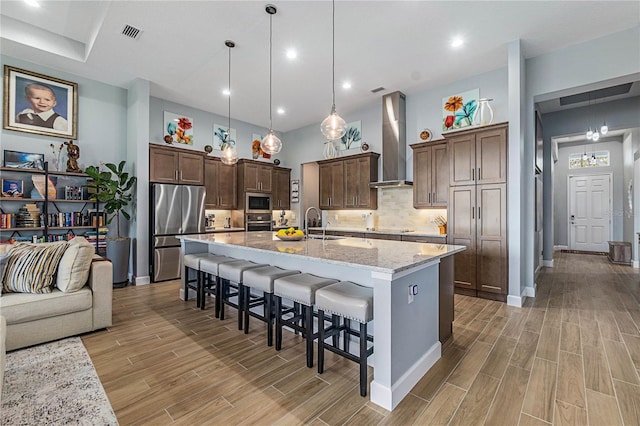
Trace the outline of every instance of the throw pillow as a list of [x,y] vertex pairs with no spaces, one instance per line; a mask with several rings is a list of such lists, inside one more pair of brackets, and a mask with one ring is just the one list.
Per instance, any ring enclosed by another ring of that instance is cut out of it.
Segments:
[[[0,280],[3,280],[9,255],[8,253],[5,253],[0,255]],[[2,288],[0,285],[0,295],[2,292]]]
[[57,276],[56,284],[57,288],[64,292],[69,293],[80,290],[86,283],[89,275],[92,259],[95,251],[94,246],[82,237],[75,237],[69,241],[69,246],[60,260]]
[[31,244],[32,243],[18,243],[9,251],[9,257],[3,279],[3,292],[36,293],[51,293],[59,263],[69,243],[63,242]]

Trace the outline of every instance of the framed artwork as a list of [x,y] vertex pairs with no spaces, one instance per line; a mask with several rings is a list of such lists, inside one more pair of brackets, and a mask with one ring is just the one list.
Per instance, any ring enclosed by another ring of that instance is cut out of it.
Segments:
[[475,89],[446,97],[442,99],[442,131],[455,130],[472,126],[474,115],[478,105],[479,93],[479,89]]
[[190,145],[193,145],[193,120],[192,118],[166,111],[164,113],[164,131],[165,135],[164,138],[165,142],[170,144],[174,143]]
[[[221,150],[227,147],[227,144],[234,146],[236,145],[236,130],[225,125],[215,124],[214,122],[214,141],[213,148],[216,150]],[[229,134],[227,134],[227,130],[229,130]]]
[[57,137],[68,139],[77,139],[78,93],[78,84],[53,77],[5,65],[4,70],[4,107],[3,128],[11,130]]
[[291,202],[294,203],[298,203],[299,201],[299,181],[300,180],[296,179],[291,181]]
[[261,157],[266,159],[270,159],[271,158],[271,154],[265,153],[261,148],[261,142],[263,138],[264,137],[256,133],[252,134],[252,157],[253,159],[257,159]]
[[338,149],[342,151],[345,150],[360,148],[362,141],[361,125],[361,121],[355,121],[357,122],[347,123],[347,130],[344,136],[339,140]]
[[18,179],[8,179],[2,178],[2,197],[21,198],[23,197],[23,181]]
[[44,165],[45,161],[44,154],[32,153],[28,153],[8,150],[4,150],[4,166],[7,167],[25,169],[33,169],[44,170]]
[[57,191],[56,187],[57,183],[57,176],[49,176],[46,180],[44,175],[33,175],[32,178],[33,184],[33,188],[30,195],[30,198],[37,199],[41,199],[45,198],[45,191],[47,194],[47,198],[50,200],[55,200],[57,197]]

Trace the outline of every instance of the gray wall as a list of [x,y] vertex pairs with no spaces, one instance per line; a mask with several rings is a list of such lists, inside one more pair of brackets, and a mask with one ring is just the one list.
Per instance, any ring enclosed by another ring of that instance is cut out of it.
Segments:
[[[613,191],[612,196],[613,204],[612,219],[613,229],[612,240],[622,240],[623,194],[623,178],[622,139],[619,137],[585,146],[584,144],[566,146],[561,143],[558,150],[558,161],[555,168],[554,197],[555,210],[554,215],[554,225],[555,245],[568,246],[568,225],[567,221],[568,215],[568,175],[581,175],[613,173]],[[610,151],[610,167],[602,167],[568,170],[569,154],[578,153],[582,154],[585,150],[588,155],[592,152],[606,150]]]

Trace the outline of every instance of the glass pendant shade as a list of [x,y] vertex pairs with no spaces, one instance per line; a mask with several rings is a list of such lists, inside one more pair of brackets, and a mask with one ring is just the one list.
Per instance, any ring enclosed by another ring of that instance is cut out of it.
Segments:
[[321,130],[323,134],[327,139],[331,141],[336,140],[342,138],[346,134],[347,126],[345,120],[340,117],[335,110],[333,107],[329,116],[322,121],[321,126]]
[[598,133],[597,129],[593,132],[592,139],[594,142],[599,140],[600,136],[599,131]]
[[238,155],[237,151],[235,147],[230,145],[226,145],[228,146],[222,150],[222,152],[221,161],[226,165],[232,165],[237,163],[238,161]]
[[591,128],[590,127],[586,134],[586,138],[590,140],[591,140],[593,136],[593,132]]
[[271,129],[268,134],[262,139],[261,144],[261,148],[265,153],[270,154],[275,154],[279,153],[282,147],[282,143],[280,139],[275,135]]
[[607,122],[603,122],[603,125],[601,127],[600,132],[602,135],[606,135],[608,132],[608,127],[606,123]]

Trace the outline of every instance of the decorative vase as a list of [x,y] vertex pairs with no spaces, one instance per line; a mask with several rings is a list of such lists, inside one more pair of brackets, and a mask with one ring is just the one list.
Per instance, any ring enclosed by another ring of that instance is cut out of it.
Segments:
[[338,156],[338,152],[333,142],[334,141],[328,141],[324,143],[323,155],[325,159],[332,159],[337,157]]
[[487,98],[483,98],[478,100],[478,106],[476,112],[474,116],[473,125],[480,126],[492,124],[494,116],[490,103],[493,99]]
[[113,286],[117,288],[125,287],[128,283],[129,258],[131,238],[127,237],[122,238],[111,238],[107,239],[107,246],[106,250],[107,256],[112,261],[113,269]]

